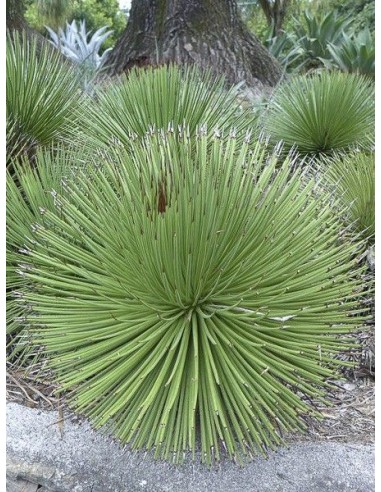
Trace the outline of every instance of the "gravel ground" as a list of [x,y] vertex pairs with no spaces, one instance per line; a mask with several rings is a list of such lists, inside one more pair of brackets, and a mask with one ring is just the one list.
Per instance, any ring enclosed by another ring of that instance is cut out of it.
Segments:
[[87,422],[58,412],[26,407],[10,401],[7,405],[7,458],[8,492],[26,489],[24,480],[34,484],[37,491],[72,492],[231,492],[369,492],[374,491],[374,446],[369,444],[330,442],[299,442],[270,455],[269,459],[258,458],[241,468],[229,460],[224,460],[219,466],[211,470],[198,463],[173,466],[166,463],[154,461],[150,455],[133,453],[99,432],[94,431]]
[[[278,492],[370,492],[374,490],[374,354],[374,330],[360,334],[364,350],[356,370],[347,372],[345,381],[332,381],[334,389],[326,394],[331,406],[323,407],[317,402],[310,402],[325,416],[322,421],[307,419],[308,429],[307,434],[293,434],[285,437],[290,447],[280,449],[266,460],[259,458],[242,468],[227,459],[212,470],[203,465],[190,463],[176,467],[162,462],[154,461],[150,455],[133,453],[99,432],[94,432],[83,417],[74,416],[65,403],[65,397],[59,398],[55,395],[56,385],[39,381],[45,366],[37,364],[26,371],[7,363],[7,492],[162,492]],[[362,357],[369,352],[372,357]]]

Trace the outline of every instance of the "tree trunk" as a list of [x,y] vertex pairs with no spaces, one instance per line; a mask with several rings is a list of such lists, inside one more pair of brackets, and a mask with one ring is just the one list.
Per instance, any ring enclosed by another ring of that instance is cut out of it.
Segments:
[[280,34],[282,28],[286,13],[286,9],[289,2],[289,0],[275,0],[273,8],[274,29],[273,34],[276,35]]
[[194,63],[203,69],[209,69],[218,74],[224,74],[228,82],[234,84],[242,81],[259,93],[265,86],[273,86],[279,81],[282,72],[278,63],[261,44],[259,40],[249,32],[239,15],[235,0],[133,0],[127,28],[108,57],[109,73],[114,74],[127,71],[133,66],[153,65],[171,62],[182,64]]
[[43,45],[47,45],[48,43],[42,35],[35,30],[29,27],[25,19],[24,13],[26,9],[24,0],[6,0],[6,28],[12,38],[15,32],[18,33],[25,32],[28,39],[35,38],[37,42],[37,49],[40,50]]
[[24,15],[25,10],[25,6],[23,1],[19,0],[6,0],[6,27],[11,33],[15,30],[19,31],[26,30],[27,26]]
[[259,2],[267,20],[269,26],[273,25],[273,36],[278,35],[281,31],[285,16],[287,7],[291,0],[277,0],[273,1],[269,0],[259,0]]

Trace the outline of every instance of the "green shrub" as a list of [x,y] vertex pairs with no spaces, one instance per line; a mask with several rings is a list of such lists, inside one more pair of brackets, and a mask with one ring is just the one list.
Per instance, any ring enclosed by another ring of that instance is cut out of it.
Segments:
[[[39,21],[43,25],[47,23],[57,28],[63,23],[65,22],[67,16],[71,10],[72,6],[70,0],[35,0],[34,4],[36,15]],[[28,10],[26,14],[28,20]]]
[[315,155],[332,153],[333,151],[344,150],[357,146],[366,148],[372,146],[374,131],[374,87],[365,77],[346,73],[322,71],[322,73],[296,77],[278,87],[275,91],[267,113],[264,118],[265,129],[274,143],[282,140],[286,149],[296,146],[298,151],[302,154],[310,154]]
[[202,462],[219,461],[222,444],[230,457],[239,461],[246,455],[264,452],[282,442],[281,433],[304,427],[300,414],[316,414],[300,395],[323,399],[326,377],[335,374],[334,368],[341,363],[333,354],[354,346],[350,338],[338,337],[362,324],[362,316],[347,316],[359,311],[357,299],[362,285],[361,268],[356,261],[357,244],[337,241],[341,225],[326,196],[312,197],[316,182],[307,180],[303,169],[292,170],[293,160],[287,157],[278,171],[276,154],[265,161],[262,145],[250,146],[232,138],[220,140],[203,137],[173,136],[171,132],[134,140],[129,149],[118,149],[110,162],[105,159],[91,171],[77,172],[55,212],[46,211],[29,258],[32,268],[23,271],[33,286],[23,299],[33,312],[27,316],[37,344],[42,343],[63,391],[71,390],[69,401],[78,410],[91,418],[96,427],[106,424],[116,437],[138,449],[155,449],[155,455],[178,463],[189,449],[194,457],[199,437]]
[[244,135],[242,129],[253,129],[255,118],[242,113],[239,107],[236,87],[226,91],[223,85],[225,81],[221,78],[217,79],[207,72],[201,73],[195,66],[182,68],[174,65],[155,68],[133,69],[106,88],[98,91],[96,104],[90,104],[83,123],[84,132],[93,137],[97,144],[103,143],[108,147],[116,140],[127,146],[131,140],[131,135],[143,136],[151,129],[177,129],[185,124],[193,135],[199,126],[205,125],[211,130],[215,128],[222,130],[235,127],[238,134]]
[[31,41],[24,35],[7,36],[6,65],[6,102],[7,124],[7,155],[8,161],[23,152],[31,154],[37,145],[50,145],[51,143],[68,139],[71,131],[74,133],[76,128],[76,119],[74,115],[74,110],[78,105],[79,96],[77,83],[70,66],[64,64],[61,55],[48,45],[43,45],[38,48],[35,38]]
[[375,0],[346,0],[344,3],[340,0],[333,0],[331,3],[331,8],[337,9],[341,16],[350,16],[353,20],[353,28],[356,33],[368,27],[374,35],[375,29]]
[[337,159],[328,162],[327,180],[335,189],[336,193],[339,197],[342,204],[346,209],[346,222],[354,226],[354,230],[362,234],[370,243],[374,244],[375,230],[375,165],[374,154],[356,153]]
[[[248,6],[240,4],[240,2],[237,2],[243,19],[245,23],[255,36],[259,38],[262,43],[268,36],[269,24],[267,20],[263,10],[258,3],[256,4]],[[274,30],[270,27],[272,32]]]

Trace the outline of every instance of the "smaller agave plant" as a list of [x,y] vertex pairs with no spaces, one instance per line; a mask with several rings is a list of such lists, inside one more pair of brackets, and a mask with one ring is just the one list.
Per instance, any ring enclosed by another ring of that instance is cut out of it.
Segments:
[[120,76],[114,84],[96,88],[97,99],[95,103],[89,106],[88,113],[81,112],[82,121],[81,126],[88,140],[94,142],[96,146],[108,146],[116,141],[127,147],[131,143],[131,133],[143,138],[147,132],[156,129],[175,130],[186,122],[192,135],[201,127],[224,130],[233,128],[238,139],[249,129],[255,132],[257,115],[249,110],[242,112],[237,101],[237,85],[225,91],[223,77],[215,77],[208,71],[200,72],[196,66],[182,67],[175,65],[157,67],[132,68],[127,74]]
[[304,49],[300,46],[300,42],[295,33],[291,33],[284,31],[274,36],[272,26],[270,26],[267,32],[267,35],[264,44],[271,54],[276,58],[285,71],[298,71],[306,63]]
[[108,53],[111,48],[107,49],[100,56],[100,49],[105,40],[111,35],[113,31],[107,31],[107,26],[102,27],[93,33],[90,39],[88,39],[92,31],[87,32],[85,20],[81,21],[77,24],[76,20],[73,20],[71,24],[67,23],[65,32],[60,27],[57,34],[54,30],[47,26],[46,27],[50,35],[52,44],[64,54],[68,58],[75,63],[79,64],[83,64],[94,69],[98,69],[103,65]]
[[310,76],[296,76],[279,85],[274,93],[264,120],[264,127],[266,133],[274,144],[282,140],[286,151],[295,146],[300,154],[318,157],[326,155],[332,155],[336,152],[348,152],[355,148],[372,150],[374,139],[374,87],[365,76],[336,71],[330,72],[324,71]]
[[348,223],[352,225],[354,231],[365,237],[370,245],[374,244],[375,234],[375,153],[354,152],[339,158],[335,158],[327,160],[327,169],[326,176],[327,182],[333,186],[337,195],[340,199],[341,204],[346,210],[345,217]]
[[7,145],[7,165],[11,165],[11,160],[26,153],[30,158],[38,146],[48,146],[54,143],[72,140],[73,130],[77,128],[78,116],[73,116],[75,106],[80,107],[82,101],[79,97],[78,82],[69,64],[63,61],[61,55],[46,44],[39,47],[36,39],[28,39],[25,33],[11,36],[9,32],[7,38],[6,63],[6,123]]

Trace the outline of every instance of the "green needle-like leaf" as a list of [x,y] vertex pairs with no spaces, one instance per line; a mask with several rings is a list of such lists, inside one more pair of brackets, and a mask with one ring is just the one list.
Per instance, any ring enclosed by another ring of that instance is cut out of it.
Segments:
[[27,156],[20,156],[19,162],[11,161],[12,174],[7,170],[6,186],[7,210],[6,218],[7,234],[7,333],[9,337],[9,358],[15,363],[23,363],[26,355],[30,356],[34,348],[30,344],[30,339],[24,318],[21,300],[24,290],[30,283],[25,277],[18,274],[21,264],[26,268],[30,263],[29,252],[35,240],[36,232],[35,227],[36,223],[46,224],[46,214],[48,210],[57,211],[56,206],[58,202],[57,193],[65,194],[65,183],[83,164],[86,149],[77,148],[77,152],[61,146],[45,149],[36,148],[34,162],[36,166],[31,166]]

